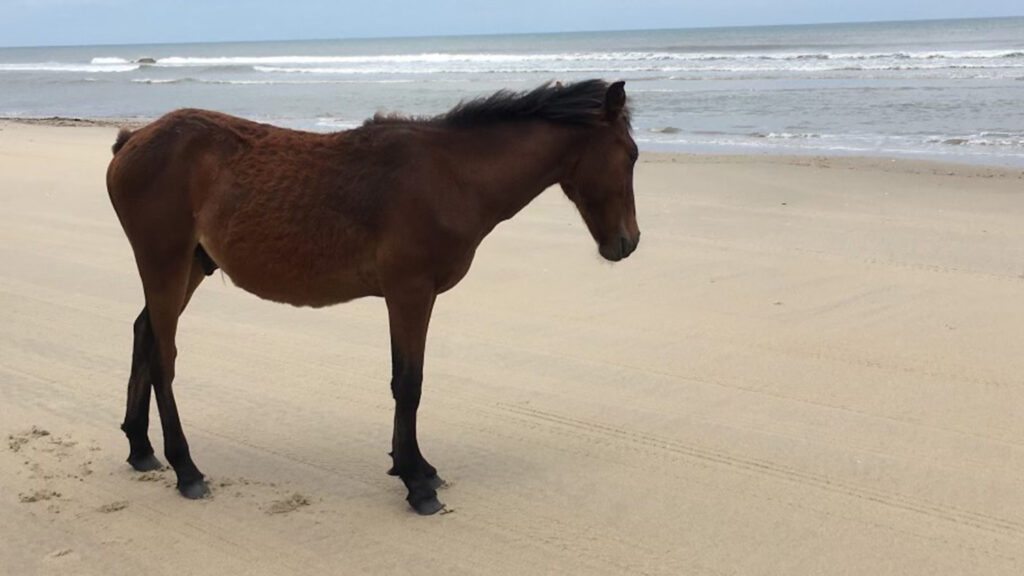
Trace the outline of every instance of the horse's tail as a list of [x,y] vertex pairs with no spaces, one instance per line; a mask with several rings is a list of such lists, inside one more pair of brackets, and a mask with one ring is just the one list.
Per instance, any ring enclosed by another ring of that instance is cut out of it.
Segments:
[[112,151],[115,156],[118,152],[127,142],[135,133],[125,128],[122,128],[118,133],[115,142],[112,147]]

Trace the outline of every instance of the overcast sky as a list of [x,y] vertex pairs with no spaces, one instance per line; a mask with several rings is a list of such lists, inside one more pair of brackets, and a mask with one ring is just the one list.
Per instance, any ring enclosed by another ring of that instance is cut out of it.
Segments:
[[31,0],[0,0],[0,46],[104,44],[416,36],[757,25],[1003,16],[1024,15],[1024,3],[1019,0],[509,0],[488,2],[477,0],[362,0],[355,2],[332,0]]

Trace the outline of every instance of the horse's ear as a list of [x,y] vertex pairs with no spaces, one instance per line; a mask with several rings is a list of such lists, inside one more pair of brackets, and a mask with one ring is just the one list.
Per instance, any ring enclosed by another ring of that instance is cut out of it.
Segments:
[[605,112],[607,120],[614,120],[618,118],[624,109],[626,101],[626,96],[624,88],[624,81],[617,81],[609,86],[606,93],[605,104]]

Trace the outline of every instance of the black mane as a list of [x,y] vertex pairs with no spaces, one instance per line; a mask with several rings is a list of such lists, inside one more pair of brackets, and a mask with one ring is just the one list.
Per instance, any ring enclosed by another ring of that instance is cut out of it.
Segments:
[[[376,115],[366,124],[422,122],[462,128],[491,124],[498,122],[539,119],[557,123],[581,125],[596,125],[604,120],[603,111],[609,84],[603,80],[593,79],[569,84],[548,82],[530,91],[520,92],[501,90],[489,96],[461,102],[446,113],[431,117],[413,118],[394,115]],[[628,109],[624,109],[623,114],[628,124],[629,118]]]

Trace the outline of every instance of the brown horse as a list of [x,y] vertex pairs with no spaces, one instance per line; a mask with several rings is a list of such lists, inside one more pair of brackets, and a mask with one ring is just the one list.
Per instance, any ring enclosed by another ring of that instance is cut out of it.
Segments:
[[455,286],[468,271],[478,244],[499,223],[512,217],[545,189],[557,183],[577,207],[604,258],[616,262],[635,251],[640,237],[635,215],[632,175],[638,152],[631,136],[624,84],[592,80],[566,85],[545,85],[523,94],[501,91],[489,97],[463,102],[445,114],[429,118],[376,117],[355,130],[326,134],[293,131],[203,110],[177,110],[136,131],[119,133],[106,177],[111,202],[133,249],[146,302],[134,325],[134,347],[123,429],[130,443],[129,463],[138,471],[160,467],[148,437],[150,385],[155,392],[168,461],[176,472],[178,490],[189,499],[207,495],[204,477],[191,459],[172,393],[176,354],[175,335],[179,316],[202,279],[220,267],[238,286],[260,297],[297,306],[326,306],[366,296],[385,297],[390,322],[393,396],[396,403],[390,474],[399,476],[408,489],[408,502],[422,515],[443,509],[434,491],[442,482],[417,445],[416,428],[427,328],[436,296]]

